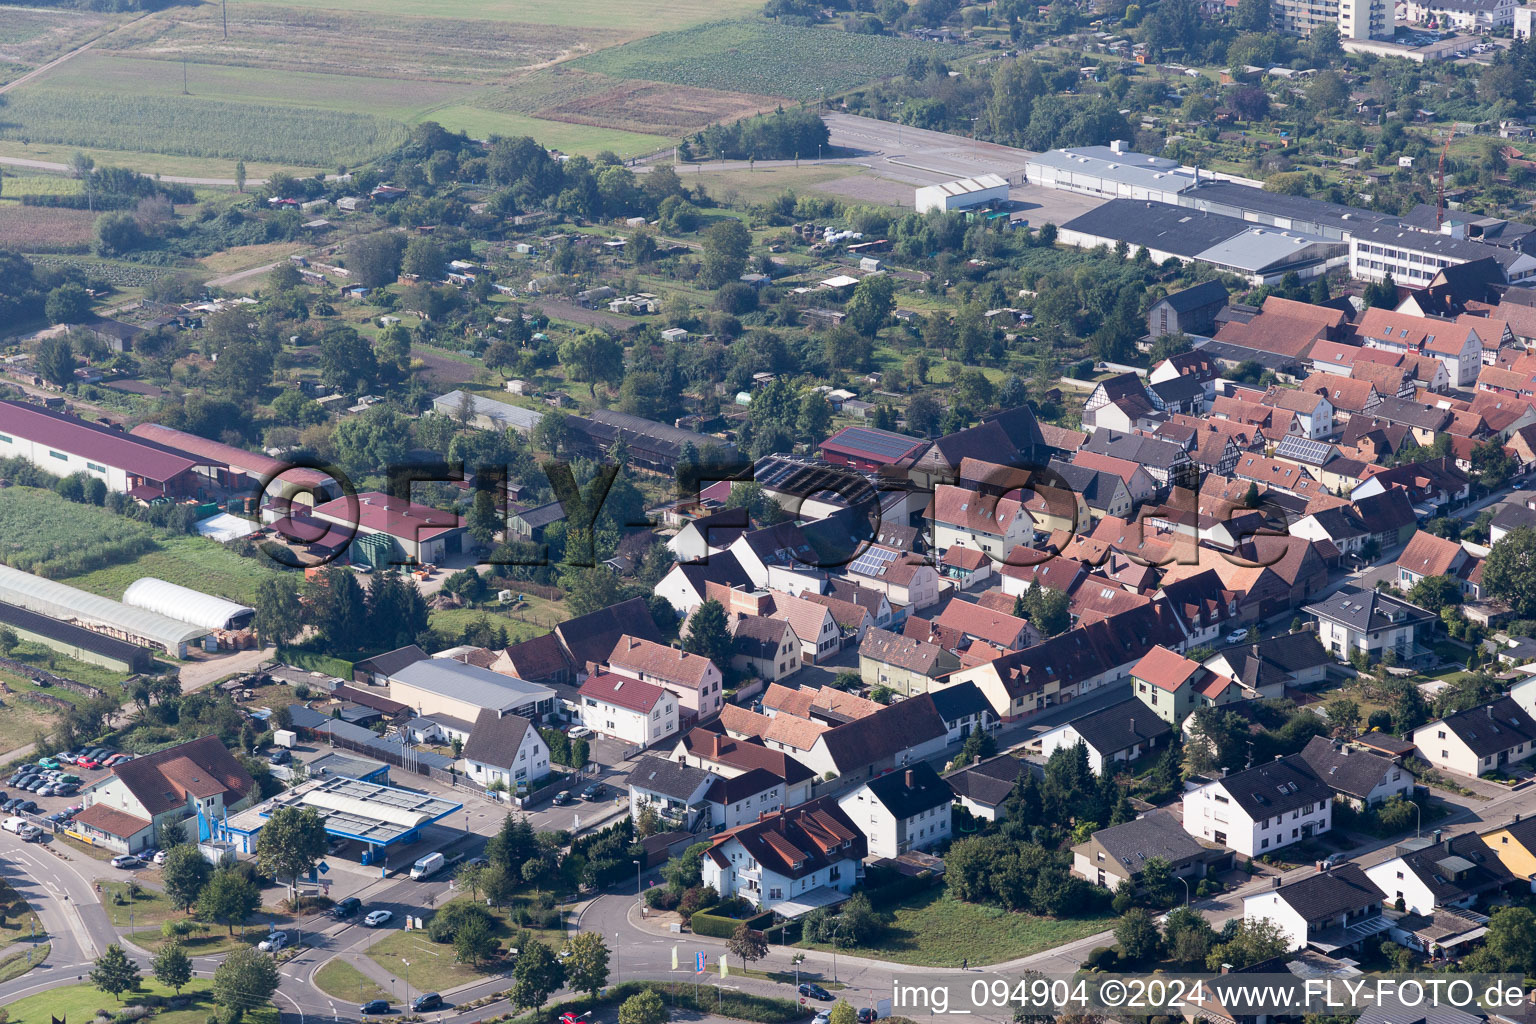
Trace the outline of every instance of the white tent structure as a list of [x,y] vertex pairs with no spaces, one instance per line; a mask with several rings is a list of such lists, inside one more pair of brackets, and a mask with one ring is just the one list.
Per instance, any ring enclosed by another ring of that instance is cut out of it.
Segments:
[[145,577],[135,581],[124,592],[124,603],[130,606],[149,610],[171,618],[194,624],[208,630],[246,628],[254,617],[254,609],[211,595],[155,578]]
[[210,629],[189,624],[185,619],[173,618],[142,607],[135,607],[58,582],[0,565],[0,601],[52,618],[144,646],[158,648],[176,657],[185,657],[189,645],[208,635]]

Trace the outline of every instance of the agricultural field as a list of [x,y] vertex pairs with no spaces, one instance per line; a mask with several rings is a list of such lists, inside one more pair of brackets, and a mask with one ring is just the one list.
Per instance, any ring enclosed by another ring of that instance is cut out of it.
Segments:
[[[0,73],[7,67],[17,70],[33,68],[105,32],[122,19],[94,12],[6,6],[4,19],[0,19]],[[16,76],[3,74],[1,82]]]
[[481,96],[473,105],[486,110],[523,113],[545,120],[577,123],[677,138],[717,121],[733,121],[760,111],[771,110],[780,102],[778,98],[611,77],[606,75],[576,71],[562,66],[542,69],[519,78],[510,85]]
[[247,159],[294,163],[306,166],[356,164],[404,139],[402,125],[376,116],[310,107],[239,103],[177,95],[134,95],[127,92],[56,90],[29,85],[7,95],[6,118],[0,125],[0,140],[31,140],[68,146],[90,146],[134,152],[149,147],[161,153],[232,160]]
[[[685,26],[716,19],[756,12],[762,8],[761,0],[604,0],[600,3],[581,3],[568,0],[458,0],[453,9],[467,19],[521,22],[541,26],[585,28],[617,28],[636,35],[652,32],[661,24]],[[361,13],[394,16],[438,16],[444,7],[438,0],[357,0],[347,3],[347,9]],[[341,0],[282,0],[283,5],[296,8],[328,10],[336,7]]]
[[393,4],[384,15],[358,10],[309,9],[269,4],[241,4],[230,9],[229,37],[225,39],[217,5],[171,9],[121,30],[100,45],[115,52],[175,62],[185,58],[200,63],[359,76],[405,78],[465,83],[488,83],[502,80],[514,70],[589,52],[629,40],[633,33],[604,25],[586,28],[524,24],[518,22],[445,18],[441,7],[432,12],[436,17],[401,17]]
[[133,559],[64,579],[72,586],[118,600],[130,584],[141,577],[150,576],[243,603],[251,602],[260,579],[284,570],[262,557],[244,557],[212,540],[195,536],[161,537],[154,548]]
[[89,245],[93,237],[94,214],[84,210],[24,206],[17,202],[0,202],[0,239],[4,239],[7,246],[28,252],[61,252],[78,251]]
[[758,20],[707,23],[680,31],[664,32],[571,62],[575,68],[620,77],[673,83],[693,87],[808,100],[902,72],[911,56],[947,56],[958,50],[948,45],[784,25]]
[[65,63],[18,90],[22,95],[40,91],[74,94],[102,89],[140,97],[160,97],[176,102],[187,101],[288,106],[410,120],[433,107],[470,97],[478,91],[473,86],[340,74],[317,74],[308,72],[191,62],[185,68],[187,96],[183,93],[183,63],[91,51]]
[[156,531],[151,526],[116,515],[100,507],[70,502],[52,492],[36,488],[13,486],[0,492],[0,563],[53,579],[131,560],[154,548]]
[[650,153],[673,144],[673,138],[581,124],[542,120],[522,114],[493,112],[468,105],[442,107],[432,112],[429,119],[437,122],[450,131],[463,131],[475,138],[487,138],[493,135],[534,137],[540,144],[574,155],[591,155],[607,149],[622,157],[633,157]]
[[33,174],[5,175],[0,195],[0,201],[20,201],[20,197],[26,195],[76,195],[81,193],[82,187],[79,180],[59,175]]

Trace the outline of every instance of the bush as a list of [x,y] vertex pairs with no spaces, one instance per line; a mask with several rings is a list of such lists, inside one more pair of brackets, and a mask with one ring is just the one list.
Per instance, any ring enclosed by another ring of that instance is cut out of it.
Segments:
[[455,901],[444,907],[434,915],[427,927],[428,938],[434,943],[445,944],[452,942],[457,931],[470,920],[476,918],[482,919],[488,929],[494,930],[496,926],[495,921],[487,910],[479,904],[462,901]]
[[1119,954],[1113,947],[1096,947],[1089,954],[1084,963],[1089,969],[1101,971],[1112,971],[1118,966]]

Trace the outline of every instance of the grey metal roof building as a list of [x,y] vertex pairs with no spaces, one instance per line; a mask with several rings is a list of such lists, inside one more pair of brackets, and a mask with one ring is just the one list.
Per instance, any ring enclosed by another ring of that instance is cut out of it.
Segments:
[[131,607],[113,599],[90,593],[62,583],[22,572],[0,564],[0,601],[52,618],[96,631],[142,646],[158,648],[178,657],[184,657],[190,645],[211,632],[208,628],[192,625],[146,609]]
[[1304,232],[1256,225],[1240,219],[1160,202],[1115,199],[1064,224],[1060,230],[1060,239],[1065,243],[1089,248],[1121,242],[1147,249],[1150,257],[1158,263],[1171,257],[1187,262],[1199,261],[1245,277],[1254,283],[1270,283],[1292,271],[1307,277],[1323,272],[1331,261],[1342,262],[1347,253],[1343,242]]
[[515,429],[524,433],[531,431],[544,416],[541,412],[487,398],[483,396],[458,390],[453,390],[433,400],[433,411],[452,417],[460,415],[463,409],[471,413],[470,425],[486,429]]
[[0,625],[8,626],[22,639],[40,643],[77,660],[100,665],[119,671],[148,672],[153,666],[153,655],[144,647],[133,644],[4,602],[0,602]]
[[391,681],[431,693],[439,694],[495,711],[514,712],[523,707],[554,701],[554,692],[547,687],[466,664],[447,658],[429,658],[403,667],[390,675]]
[[1180,205],[1255,223],[1312,234],[1338,241],[1345,241],[1364,225],[1398,224],[1397,218],[1380,212],[1275,192],[1227,181],[1208,180],[1178,197]]

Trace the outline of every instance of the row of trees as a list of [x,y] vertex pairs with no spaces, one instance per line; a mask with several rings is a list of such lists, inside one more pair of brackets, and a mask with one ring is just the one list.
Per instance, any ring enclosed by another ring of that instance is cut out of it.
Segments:
[[[223,1024],[240,1024],[246,1013],[267,1004],[278,987],[280,980],[276,959],[250,946],[242,946],[227,955],[215,970],[212,980],[212,999],[216,1012],[209,1018]],[[140,991],[142,974],[118,943],[109,945],[90,972],[90,980],[97,989],[120,1000],[126,994]],[[179,993],[193,978],[192,961],[179,942],[166,943],[154,958],[150,967],[155,980]]]
[[331,565],[301,584],[290,575],[271,575],[261,579],[251,606],[256,610],[255,627],[264,639],[280,644],[296,640],[307,627],[312,628],[328,648],[335,651],[386,650],[410,644],[428,629],[428,607],[414,580],[392,571],[381,571],[371,575],[366,592],[349,569]]

